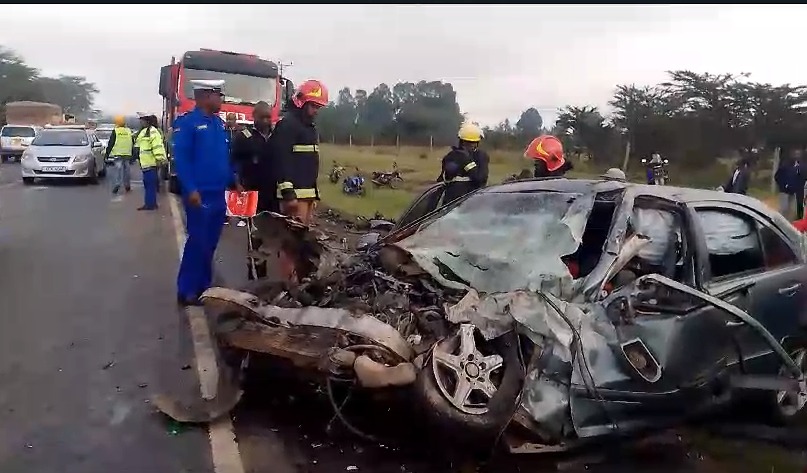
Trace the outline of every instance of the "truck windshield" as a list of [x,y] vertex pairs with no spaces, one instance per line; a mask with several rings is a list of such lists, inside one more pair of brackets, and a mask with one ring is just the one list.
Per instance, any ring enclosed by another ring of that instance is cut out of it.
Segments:
[[257,77],[245,75],[190,69],[185,68],[183,76],[183,90],[186,98],[193,99],[193,90],[190,80],[224,80],[224,102],[232,104],[253,105],[261,100],[273,107],[276,97],[276,83],[277,79]]
[[88,146],[89,144],[87,133],[82,130],[44,130],[33,140],[32,145],[35,146]]

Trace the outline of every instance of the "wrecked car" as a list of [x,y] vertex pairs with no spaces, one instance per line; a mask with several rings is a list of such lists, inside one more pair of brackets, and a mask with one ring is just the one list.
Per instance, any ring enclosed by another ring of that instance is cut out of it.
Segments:
[[201,296],[209,313],[217,315],[219,341],[229,349],[267,354],[287,360],[304,372],[319,375],[325,384],[334,376],[354,378],[357,385],[370,389],[412,389],[412,398],[435,425],[452,431],[452,438],[504,439],[512,452],[539,452],[570,448],[590,440],[670,427],[697,413],[706,413],[735,402],[751,403],[772,422],[789,422],[803,409],[807,395],[803,371],[807,362],[807,341],[804,337],[805,295],[805,239],[781,216],[751,197],[710,191],[609,181],[552,178],[519,181],[485,188],[435,210],[438,187],[432,187],[402,216],[394,230],[364,252],[348,253],[309,236],[305,227],[277,216],[265,231],[292,231],[298,246],[298,274],[307,275],[295,288],[269,282],[248,292],[214,286]]

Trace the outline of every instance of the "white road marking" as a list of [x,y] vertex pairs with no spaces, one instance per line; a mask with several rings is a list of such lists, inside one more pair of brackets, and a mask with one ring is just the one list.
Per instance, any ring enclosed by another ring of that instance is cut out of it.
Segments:
[[[197,372],[200,382],[200,392],[204,399],[213,399],[216,395],[219,373],[207,319],[202,308],[189,306],[185,311],[188,318],[193,340]],[[232,422],[229,416],[224,416],[218,420],[210,423],[208,427],[213,465],[215,473],[244,473],[244,469],[234,432]],[[185,229],[176,197],[169,195],[169,206],[172,217],[178,251],[181,260],[186,237]]]

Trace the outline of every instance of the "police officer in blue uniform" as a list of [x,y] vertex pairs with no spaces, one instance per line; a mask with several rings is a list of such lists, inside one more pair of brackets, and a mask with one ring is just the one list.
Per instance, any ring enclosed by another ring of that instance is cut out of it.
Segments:
[[220,237],[226,213],[225,190],[234,187],[242,191],[229,157],[229,136],[224,123],[219,116],[222,100],[223,80],[199,80],[192,82],[196,104],[196,109],[176,118],[173,129],[173,154],[184,208],[186,215],[187,237],[177,280],[178,302],[183,305],[199,305],[199,296],[211,285],[213,259]]

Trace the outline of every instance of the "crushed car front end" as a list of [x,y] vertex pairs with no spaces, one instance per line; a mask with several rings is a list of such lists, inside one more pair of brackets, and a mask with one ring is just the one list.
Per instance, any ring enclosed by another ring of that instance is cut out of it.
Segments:
[[[282,240],[295,241],[297,274],[306,275],[298,286],[262,281],[246,292],[214,287],[201,296],[210,314],[215,315],[221,345],[243,352],[263,353],[289,361],[303,372],[327,381],[333,375],[354,377],[360,387],[413,389],[411,398],[437,428],[449,431],[454,439],[497,440],[504,437],[513,452],[553,451],[605,436],[624,435],[661,427],[680,421],[686,415],[730,400],[729,377],[737,373],[737,356],[725,334],[731,324],[750,326],[764,338],[767,331],[742,311],[659,274],[696,274],[685,262],[695,246],[686,238],[693,230],[675,219],[682,208],[674,197],[638,198],[624,183],[558,179],[539,183],[519,182],[489,188],[440,209],[391,234],[367,251],[351,254],[320,239],[309,229],[278,214],[265,216],[264,232]],[[803,388],[803,378],[793,373],[790,381],[778,381],[789,390]],[[712,345],[698,342],[707,333],[719,338]],[[251,254],[258,259],[271,259],[269,250]],[[639,256],[653,264],[632,266]]]

